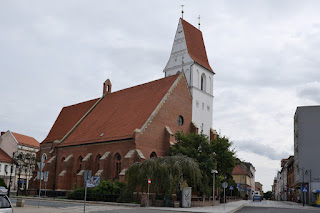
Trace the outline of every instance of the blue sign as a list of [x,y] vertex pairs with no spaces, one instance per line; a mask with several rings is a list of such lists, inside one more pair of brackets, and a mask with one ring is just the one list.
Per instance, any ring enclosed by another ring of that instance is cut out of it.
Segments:
[[240,183],[237,183],[237,188],[241,187],[240,186]]
[[302,192],[308,192],[308,191],[307,187],[302,187]]
[[230,186],[229,189],[232,190],[234,189],[233,186]]
[[244,187],[242,187],[241,186],[240,191],[244,191]]

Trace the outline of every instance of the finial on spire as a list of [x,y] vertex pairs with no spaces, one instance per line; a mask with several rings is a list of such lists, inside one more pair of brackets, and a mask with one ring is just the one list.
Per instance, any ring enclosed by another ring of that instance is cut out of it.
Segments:
[[183,20],[184,9],[183,11],[184,4],[181,4],[182,9],[181,14],[182,12],[182,18]]
[[198,19],[199,19],[198,24],[198,28],[200,31],[200,16],[199,14]]

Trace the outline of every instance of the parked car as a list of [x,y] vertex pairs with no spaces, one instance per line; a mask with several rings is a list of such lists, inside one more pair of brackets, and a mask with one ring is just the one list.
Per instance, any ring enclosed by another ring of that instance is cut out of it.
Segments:
[[0,213],[13,213],[13,209],[9,198],[8,198],[6,194],[0,193]]
[[8,191],[4,186],[0,186],[0,194],[7,194],[8,192]]
[[257,190],[255,193],[254,191],[253,197],[253,201],[258,200],[261,202],[261,201],[263,198],[260,194],[259,190],[258,192]]

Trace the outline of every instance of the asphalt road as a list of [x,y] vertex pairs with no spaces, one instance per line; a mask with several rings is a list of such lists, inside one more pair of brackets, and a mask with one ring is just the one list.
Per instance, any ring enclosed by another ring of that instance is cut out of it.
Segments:
[[[64,200],[55,199],[57,200],[53,201],[40,200],[39,204],[40,206],[49,207],[66,207],[79,206],[83,206],[83,203],[65,202],[62,201]],[[39,206],[38,205],[38,200],[33,200],[25,199],[25,205]],[[16,202],[16,198],[10,198],[11,201],[14,206]]]
[[235,212],[238,213],[313,213],[320,212],[320,209],[319,211],[315,210],[299,209],[280,208],[268,207],[252,207],[246,206],[248,207],[243,207],[243,208]]

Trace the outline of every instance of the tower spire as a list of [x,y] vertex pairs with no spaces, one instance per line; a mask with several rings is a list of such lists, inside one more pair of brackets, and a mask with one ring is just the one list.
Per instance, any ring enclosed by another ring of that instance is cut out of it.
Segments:
[[199,22],[198,20],[198,28],[200,31],[200,14],[198,17]]
[[183,11],[184,4],[181,4],[182,11],[181,9],[182,18],[183,20],[184,9]]

